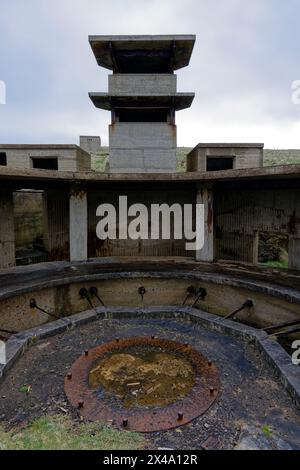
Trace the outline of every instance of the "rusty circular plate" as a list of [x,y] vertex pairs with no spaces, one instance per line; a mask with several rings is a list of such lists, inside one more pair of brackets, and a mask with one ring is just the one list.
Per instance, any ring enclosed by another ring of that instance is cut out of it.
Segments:
[[[169,340],[151,337],[133,337],[125,339],[118,339],[84,352],[73,365],[65,378],[65,392],[72,406],[78,409],[81,416],[90,421],[100,421],[113,424],[120,429],[141,432],[151,432],[170,429],[186,424],[206,412],[220,394],[220,384],[218,371],[215,365],[199,352],[190,346]],[[195,384],[186,396],[173,403],[163,407],[140,407],[131,409],[115,407],[99,396],[96,390],[89,388],[89,374],[95,363],[110,354],[120,352],[132,347],[140,346],[149,346],[162,349],[168,352],[178,353],[191,362],[195,372]]]

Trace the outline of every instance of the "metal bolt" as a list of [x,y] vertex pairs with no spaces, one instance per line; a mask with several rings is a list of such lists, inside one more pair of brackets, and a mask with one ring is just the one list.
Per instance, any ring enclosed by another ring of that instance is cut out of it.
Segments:
[[67,375],[67,379],[70,380],[72,379],[72,373],[68,373]]
[[210,387],[209,389],[210,391],[210,395],[214,395],[215,390],[214,387]]
[[84,400],[79,400],[78,402],[78,406],[79,408],[83,408],[84,404]]
[[212,365],[212,361],[210,360],[208,360],[208,367],[211,367]]
[[128,419],[123,419],[123,420],[122,424],[125,429],[128,425]]
[[182,421],[183,420],[183,416],[184,416],[182,412],[179,412],[178,415],[178,421]]

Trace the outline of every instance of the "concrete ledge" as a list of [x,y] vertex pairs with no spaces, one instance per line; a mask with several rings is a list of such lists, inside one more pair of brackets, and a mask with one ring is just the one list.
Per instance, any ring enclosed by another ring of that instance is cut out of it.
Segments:
[[244,343],[253,343],[262,354],[265,361],[272,367],[286,391],[290,394],[296,406],[300,409],[300,370],[298,366],[292,364],[291,358],[283,348],[276,341],[269,339],[266,333],[260,330],[198,310],[190,307],[172,306],[155,306],[157,307],[139,308],[124,307],[114,308],[108,308],[100,307],[49,323],[13,336],[7,342],[7,364],[0,366],[0,381],[31,345],[40,340],[62,333],[67,330],[105,318],[127,319],[132,318],[157,318],[182,319],[196,323],[209,330],[225,335],[233,336]]
[[[1,287],[0,288],[0,300],[8,299],[15,296],[37,291],[48,288],[83,282],[129,278],[134,279],[140,278],[167,279],[176,279],[201,281],[216,284],[248,289],[248,290],[261,293],[296,304],[300,304],[300,291],[294,288],[290,288],[276,283],[268,282],[258,279],[251,278],[249,274],[244,274],[243,276],[239,273],[222,272],[209,271],[209,266],[200,268],[196,263],[188,269],[183,269],[179,267],[172,270],[168,267],[163,270],[151,267],[145,263],[144,270],[132,265],[132,270],[126,266],[122,267],[122,265],[117,266],[113,263],[104,266],[98,261],[89,260],[88,262],[78,263],[59,262],[33,266],[28,269],[20,268],[0,272]],[[197,266],[197,270],[193,269]]]

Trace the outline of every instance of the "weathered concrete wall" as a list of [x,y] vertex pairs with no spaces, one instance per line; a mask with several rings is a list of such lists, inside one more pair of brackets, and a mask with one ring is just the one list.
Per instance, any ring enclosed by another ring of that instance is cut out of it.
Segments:
[[69,226],[70,234],[70,261],[86,261],[87,259],[88,248],[87,243],[88,243],[87,230],[88,225],[87,196],[85,189],[81,187],[72,187],[70,194],[70,228]]
[[101,150],[101,140],[100,136],[80,136],[80,146],[84,151],[89,153],[90,154],[95,154]]
[[45,247],[48,253],[49,260],[69,260],[69,194],[67,191],[49,190],[44,192],[44,215],[43,219],[44,223],[44,241]]
[[[96,226],[100,218],[96,217],[96,210],[99,205],[105,203],[113,204],[114,207],[118,208],[120,195],[128,195],[128,206],[137,203],[145,204],[150,214],[150,204],[161,204],[165,203],[171,205],[175,203],[186,204],[195,204],[196,198],[196,191],[192,189],[168,190],[139,187],[135,189],[127,189],[111,190],[88,191],[88,234],[89,258],[109,256],[182,256],[195,257],[194,251],[185,251],[185,240],[174,240],[173,224],[171,224],[171,240],[109,240],[101,241],[96,236]],[[149,233],[151,228],[149,221]]]
[[176,155],[177,137],[176,126],[165,123],[117,123],[109,127],[110,151],[110,172],[171,172],[176,170]]
[[[36,309],[30,309],[30,298],[35,298],[38,306],[59,316],[66,316],[86,310],[91,308],[86,299],[82,299],[79,295],[79,290],[84,286],[88,291],[91,286],[97,286],[99,294],[106,306],[130,306],[135,307],[146,306],[181,305],[186,296],[187,287],[192,286],[206,288],[207,296],[204,301],[199,301],[198,307],[205,311],[224,316],[240,307],[248,297],[254,300],[254,307],[238,314],[240,320],[257,327],[264,327],[272,324],[299,319],[300,311],[300,305],[291,303],[257,292],[235,287],[219,284],[182,279],[154,279],[142,277],[134,279],[115,279],[77,283],[35,291],[0,301],[0,327],[10,330],[22,331],[53,320],[50,317]],[[138,290],[142,285],[146,288],[143,305]],[[99,301],[93,297],[92,302],[95,307],[99,306]],[[194,297],[187,300],[187,305],[193,303]]]
[[177,85],[177,76],[174,74],[115,74],[113,75],[109,75],[109,94],[125,94],[123,93],[139,94],[143,95],[148,94],[156,95],[157,94],[165,94],[176,93]]
[[284,189],[280,188],[249,190],[244,189],[236,190],[227,188],[216,191],[215,198],[216,249],[218,258],[249,262],[256,262],[257,256],[256,250],[257,232],[265,232],[287,234],[289,238],[289,267],[296,269],[300,269],[300,196],[300,189]]
[[201,171],[205,172],[207,169],[207,158],[212,157],[219,157],[217,158],[227,157],[234,158],[233,167],[236,169],[263,167],[263,148],[255,147],[244,148],[240,147],[222,147],[222,143],[217,146],[213,147],[195,147],[187,156],[187,171],[193,172],[194,171]]
[[176,149],[158,149],[154,150],[148,149],[131,149],[126,151],[119,149],[110,149],[109,169],[111,173],[169,173],[175,171],[176,163]]
[[15,246],[14,223],[14,214],[13,195],[12,191],[6,190],[1,190],[0,193],[0,268],[6,268],[11,267],[15,265]]
[[21,249],[31,245],[36,240],[43,237],[43,191],[19,191],[14,193],[14,210],[15,232],[15,241],[16,249]]

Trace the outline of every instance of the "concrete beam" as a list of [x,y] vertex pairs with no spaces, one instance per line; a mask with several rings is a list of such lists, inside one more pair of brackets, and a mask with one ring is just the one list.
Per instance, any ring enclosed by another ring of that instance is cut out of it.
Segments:
[[198,189],[197,196],[197,204],[204,204],[205,209],[204,230],[204,245],[203,249],[196,252],[196,261],[213,262],[214,260],[215,253],[214,246],[214,224],[213,201],[213,189],[211,185],[206,185]]
[[70,261],[86,261],[88,257],[88,225],[87,194],[85,188],[80,186],[72,186],[70,194]]
[[13,192],[7,190],[5,191],[0,191],[0,256],[0,268],[6,268],[15,266],[15,246],[14,223],[14,211],[13,196]]

